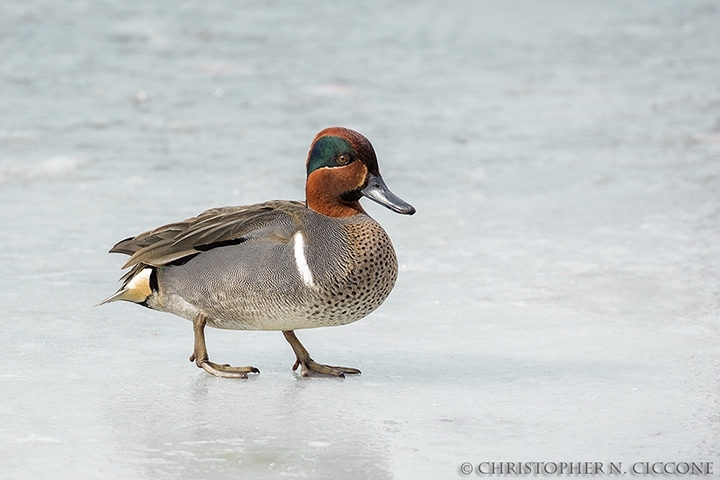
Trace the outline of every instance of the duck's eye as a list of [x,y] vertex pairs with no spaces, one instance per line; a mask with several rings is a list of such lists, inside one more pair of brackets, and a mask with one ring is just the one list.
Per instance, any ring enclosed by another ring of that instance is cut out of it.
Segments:
[[351,160],[350,156],[346,154],[342,154],[337,157],[336,162],[338,165],[343,166],[349,164]]

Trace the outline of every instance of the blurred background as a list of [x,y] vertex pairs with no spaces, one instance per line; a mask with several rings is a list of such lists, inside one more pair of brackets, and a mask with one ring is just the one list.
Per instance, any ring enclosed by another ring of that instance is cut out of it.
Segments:
[[[617,461],[720,461],[719,386],[720,243],[720,1],[420,1],[360,2],[156,1],[145,2],[6,0],[0,4],[0,331],[0,464],[5,478],[358,478],[456,478],[464,461]],[[91,307],[117,289],[123,257],[105,253],[118,240],[215,206],[304,198],[304,160],[314,134],[332,124],[358,129],[373,142],[388,187],[419,210],[414,217],[399,216],[367,201],[363,204],[394,239],[401,273],[393,294],[375,314],[346,327],[297,332],[317,361],[361,368],[360,378],[304,379],[290,371],[294,356],[279,332],[206,332],[212,360],[259,367],[262,374],[244,381],[213,378],[189,363],[193,333],[189,321],[126,304]]]

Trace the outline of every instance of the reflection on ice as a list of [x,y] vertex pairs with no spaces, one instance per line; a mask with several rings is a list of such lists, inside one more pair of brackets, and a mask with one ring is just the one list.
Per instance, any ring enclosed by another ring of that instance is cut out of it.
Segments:
[[298,385],[296,381],[280,384],[272,377],[265,380],[276,384],[277,390],[258,388],[257,380],[242,382],[218,382],[206,374],[182,383],[183,389],[166,391],[173,402],[148,401],[156,395],[148,386],[145,399],[135,406],[150,421],[138,428],[137,410],[109,405],[108,410],[118,443],[133,446],[127,453],[144,477],[175,477],[229,478],[238,472],[250,476],[295,475],[325,478],[341,475],[352,477],[361,472],[369,478],[391,478],[392,474],[388,471],[387,442],[378,437],[369,423],[347,406],[331,401],[333,384],[319,386],[330,398],[318,403],[318,395],[323,395],[323,391],[312,391],[317,385]]

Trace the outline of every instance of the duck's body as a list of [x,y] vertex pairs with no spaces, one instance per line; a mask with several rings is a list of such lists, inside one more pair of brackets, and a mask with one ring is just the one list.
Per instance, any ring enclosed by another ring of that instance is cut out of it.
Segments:
[[168,312],[192,320],[200,312],[207,314],[207,325],[216,328],[239,330],[287,330],[342,325],[359,320],[380,306],[393,288],[397,275],[397,261],[389,238],[380,225],[364,213],[339,219],[318,214],[298,202],[277,201],[246,207],[231,207],[197,217],[201,226],[213,228],[235,213],[255,213],[270,219],[244,234],[240,243],[210,248],[201,253],[152,270],[156,287],[146,301],[149,308]]
[[207,360],[203,330],[205,325],[217,328],[240,330],[282,330],[293,348],[304,376],[310,371],[341,376],[345,373],[359,373],[357,369],[324,366],[313,362],[292,331],[298,329],[342,325],[361,319],[381,305],[394,286],[397,276],[397,261],[391,242],[383,228],[364,212],[358,201],[363,194],[400,213],[414,214],[414,209],[387,190],[380,176],[372,147],[364,137],[356,132],[336,127],[317,134],[308,158],[307,204],[290,201],[273,201],[250,206],[215,208],[185,221],[166,225],[120,242],[110,251],[131,255],[125,267],[133,267],[123,278],[123,288],[102,303],[118,300],[130,301],[191,320],[195,327],[195,351],[191,357],[199,366],[216,375],[241,377],[258,369],[214,364]]

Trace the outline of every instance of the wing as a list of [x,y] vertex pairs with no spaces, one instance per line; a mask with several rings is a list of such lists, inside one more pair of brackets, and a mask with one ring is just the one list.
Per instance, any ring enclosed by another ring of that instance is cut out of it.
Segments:
[[[183,221],[165,225],[119,242],[111,249],[109,253],[123,253],[131,256],[122,269],[140,265],[161,266],[216,247],[240,243],[260,236],[272,234],[276,227],[298,224],[305,207],[301,202],[276,200],[250,206],[214,208],[206,211],[197,216]],[[135,267],[128,274],[135,272]]]

